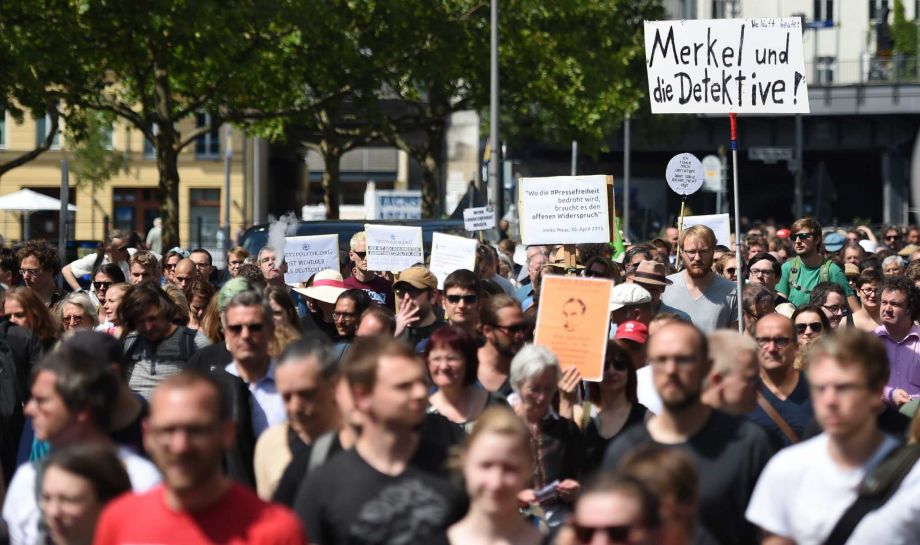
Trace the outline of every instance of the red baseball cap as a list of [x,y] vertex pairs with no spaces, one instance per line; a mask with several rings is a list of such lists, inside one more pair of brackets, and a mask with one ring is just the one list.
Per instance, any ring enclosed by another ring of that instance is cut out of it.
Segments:
[[779,238],[789,238],[791,234],[791,230],[784,228],[776,230],[776,236]]
[[648,339],[648,329],[646,325],[638,321],[630,320],[618,325],[615,335],[615,339],[627,339],[642,344],[646,343]]

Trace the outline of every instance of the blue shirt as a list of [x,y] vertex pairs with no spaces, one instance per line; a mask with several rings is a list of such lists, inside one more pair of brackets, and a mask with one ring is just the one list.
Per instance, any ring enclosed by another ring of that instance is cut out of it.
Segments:
[[[254,383],[246,383],[252,397],[251,409],[252,425],[256,438],[269,427],[287,421],[287,416],[281,396],[278,392],[274,378],[275,368],[275,361],[271,360],[268,370],[264,376]],[[230,374],[241,378],[235,360],[224,368]]]
[[[761,385],[758,391],[780,415],[798,436],[801,440],[806,427],[814,417],[814,413],[811,402],[808,384],[804,374],[799,373],[798,382],[793,390],[784,401],[780,399],[765,385]],[[749,420],[761,426],[782,442],[783,446],[789,446],[791,442],[758,404],[753,411],[746,416]]]

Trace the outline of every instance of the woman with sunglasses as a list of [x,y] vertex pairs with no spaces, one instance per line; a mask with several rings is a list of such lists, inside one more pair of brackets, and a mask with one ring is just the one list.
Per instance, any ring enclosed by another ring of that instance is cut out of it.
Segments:
[[715,264],[715,272],[721,276],[733,282],[737,280],[738,269],[736,257],[734,254],[726,253],[717,260]]
[[807,347],[816,341],[825,334],[830,332],[830,323],[826,315],[818,306],[808,304],[798,307],[792,315],[796,338],[799,348],[794,365],[796,369],[804,370],[804,355]]
[[440,414],[467,432],[471,430],[478,417],[491,405],[508,405],[501,396],[477,386],[478,350],[477,343],[470,333],[458,326],[445,326],[432,333],[425,348],[424,355],[432,385],[436,390],[430,395],[428,412]]
[[601,382],[587,382],[587,401],[581,405],[574,407],[575,420],[584,433],[586,455],[583,474],[592,474],[599,469],[608,445],[621,433],[634,424],[644,421],[648,410],[638,402],[636,369],[632,357],[628,351],[614,340],[608,342],[604,366],[604,374]]
[[93,330],[98,324],[96,310],[89,298],[86,294],[72,292],[55,306],[54,311],[56,317],[61,326],[63,334],[79,330]]
[[495,407],[486,410],[477,421],[465,443],[459,462],[470,504],[466,516],[448,529],[448,541],[453,545],[490,545],[498,543],[513,545],[535,545],[543,542],[543,537],[533,525],[527,523],[519,512],[518,494],[526,485],[534,462],[528,430],[512,411],[506,408]]
[[110,286],[116,283],[122,283],[126,282],[126,277],[118,264],[110,263],[103,263],[93,271],[90,296],[95,306],[99,323],[105,322],[105,316],[104,305],[107,291]]
[[600,255],[596,255],[587,260],[582,273],[583,277],[604,278],[613,280],[615,284],[621,283],[621,274],[616,264],[604,256]]

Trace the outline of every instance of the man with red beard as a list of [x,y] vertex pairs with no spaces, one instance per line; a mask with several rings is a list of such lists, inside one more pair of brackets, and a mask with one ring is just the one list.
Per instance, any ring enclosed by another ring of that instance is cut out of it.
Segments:
[[736,284],[712,272],[713,254],[716,243],[716,238],[712,230],[704,225],[698,225],[689,228],[682,233],[680,240],[680,255],[684,270],[667,277],[673,283],[666,287],[661,299],[662,303],[688,314],[693,324],[706,334],[721,328],[737,329]]

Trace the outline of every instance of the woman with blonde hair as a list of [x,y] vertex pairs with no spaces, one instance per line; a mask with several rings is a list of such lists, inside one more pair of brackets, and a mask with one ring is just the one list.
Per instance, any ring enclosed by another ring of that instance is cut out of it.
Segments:
[[512,545],[533,545],[541,543],[543,538],[539,531],[519,514],[518,494],[526,487],[534,462],[530,446],[530,434],[523,422],[509,409],[501,407],[492,407],[485,410],[479,417],[466,441],[460,459],[460,466],[470,503],[466,516],[448,529],[448,540],[453,545],[483,545],[501,543]]
[[106,292],[105,301],[103,304],[106,320],[106,325],[102,328],[97,330],[101,331],[118,339],[123,338],[125,333],[125,323],[123,314],[120,311],[121,300],[133,289],[133,285],[126,283],[118,283],[110,286]]
[[7,291],[4,302],[4,314],[10,318],[11,323],[32,331],[38,340],[43,351],[47,352],[52,349],[58,338],[58,326],[49,309],[33,290],[27,287],[18,286]]

